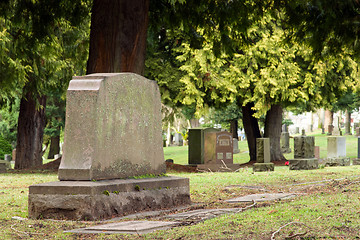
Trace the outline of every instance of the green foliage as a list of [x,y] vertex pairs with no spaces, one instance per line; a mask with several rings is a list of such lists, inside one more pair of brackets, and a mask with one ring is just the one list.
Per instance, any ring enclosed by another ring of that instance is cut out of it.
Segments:
[[20,100],[17,98],[13,98],[10,102],[10,99],[0,110],[0,135],[10,143],[15,145],[16,141],[17,129],[17,122],[19,111],[20,104]]
[[10,154],[11,156],[12,150],[11,144],[2,137],[0,135],[0,158],[4,158],[4,154]]

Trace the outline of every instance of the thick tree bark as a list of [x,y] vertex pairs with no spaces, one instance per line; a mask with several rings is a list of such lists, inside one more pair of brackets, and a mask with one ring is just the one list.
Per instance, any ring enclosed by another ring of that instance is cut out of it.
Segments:
[[54,159],[54,157],[57,153],[58,155],[60,151],[60,136],[53,136],[55,137],[51,137],[50,142],[50,147],[48,155],[48,159]]
[[265,118],[265,122],[264,137],[266,138],[270,138],[270,153],[271,161],[277,161],[286,160],[282,153],[280,144],[280,140],[282,123],[282,113],[283,111],[281,105],[277,104],[278,105],[272,105],[270,110],[267,113]]
[[20,105],[20,110],[18,120],[17,144],[16,149],[15,169],[23,169],[40,166],[42,165],[42,151],[43,135],[45,124],[45,118],[46,96],[38,97],[38,106],[36,101],[33,97],[31,93],[27,93],[21,100]]
[[146,43],[148,20],[149,0],[94,0],[92,10],[90,38],[90,46],[89,57],[87,65],[87,74],[94,73],[133,72],[142,75],[144,74]]
[[230,123],[230,132],[232,133],[233,137],[234,138],[238,139],[238,121],[236,118],[235,120],[231,120]]
[[345,130],[345,134],[347,135],[351,135],[351,112],[347,110],[346,111],[346,115]]
[[326,132],[328,132],[328,127],[329,125],[333,125],[333,112],[329,110],[325,110],[325,125],[324,127]]
[[255,113],[252,109],[253,105],[252,103],[248,103],[247,105],[242,107],[242,111],[243,117],[242,119],[245,132],[248,145],[250,160],[251,161],[256,161],[256,138],[261,138],[261,135],[257,119],[252,115]]

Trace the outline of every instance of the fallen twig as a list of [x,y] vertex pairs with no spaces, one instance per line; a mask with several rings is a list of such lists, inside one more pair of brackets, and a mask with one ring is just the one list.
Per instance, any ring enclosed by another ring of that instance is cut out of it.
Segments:
[[224,168],[227,169],[231,171],[233,171],[231,168],[227,167],[227,166],[223,160],[221,160],[222,164],[226,167]]
[[235,212],[238,213],[244,211],[248,209],[256,206],[257,204],[257,202],[253,200],[253,204],[240,209],[237,211]]
[[300,236],[302,236],[308,233],[307,232],[306,230],[304,233],[299,233],[291,235],[287,237],[284,238],[286,239],[290,239]]
[[[271,240],[275,240],[275,233],[276,235],[279,231],[280,232],[281,229],[285,228],[285,227],[290,225],[292,224],[296,224],[303,225],[311,229],[311,227],[310,227],[305,224],[301,222],[299,222],[293,221],[295,222],[291,222],[286,224],[282,226],[276,231],[272,234],[271,239]],[[306,231],[305,235],[307,233]]]

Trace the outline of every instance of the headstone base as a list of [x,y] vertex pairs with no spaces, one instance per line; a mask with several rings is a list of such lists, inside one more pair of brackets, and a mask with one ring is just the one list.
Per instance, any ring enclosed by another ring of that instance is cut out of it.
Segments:
[[256,172],[275,171],[274,170],[274,163],[254,163],[253,167],[253,171]]
[[319,167],[319,163],[318,159],[314,158],[309,158],[307,159],[293,159],[289,160],[289,169],[292,170],[305,170],[318,169]]
[[122,216],[133,213],[151,209],[152,210],[190,204],[189,181],[187,178],[173,177],[159,177],[157,178],[135,179],[120,179],[96,181],[63,181],[44,183],[30,186],[29,191],[29,218],[35,219],[42,218],[80,220],[94,220],[107,219],[116,216]]
[[346,158],[327,158],[325,164],[325,166],[349,166],[350,164],[350,158],[344,157]]
[[352,165],[360,165],[360,158],[356,158],[352,160]]

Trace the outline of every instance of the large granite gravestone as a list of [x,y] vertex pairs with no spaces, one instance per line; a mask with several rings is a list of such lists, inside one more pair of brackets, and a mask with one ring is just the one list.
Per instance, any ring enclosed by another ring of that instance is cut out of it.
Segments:
[[270,171],[274,171],[274,164],[270,162],[270,139],[268,138],[257,138],[256,141],[256,148],[257,154],[256,163],[254,163],[253,167],[253,171],[255,172]]
[[67,94],[66,122],[63,155],[59,169],[59,182],[46,183],[30,186],[29,193],[29,218],[53,218],[84,219],[93,220],[123,215],[143,210],[175,206],[190,203],[188,179],[172,177],[158,177],[166,172],[163,153],[161,130],[161,107],[159,90],[156,83],[141,76],[131,73],[103,73],[77,77],[70,82]]
[[350,164],[350,158],[346,158],[346,137],[336,136],[329,136],[327,139],[327,157],[325,165],[328,166],[349,166]]
[[209,170],[213,171],[224,170],[231,170],[235,170],[239,168],[239,164],[233,164],[233,141],[232,134],[228,132],[224,131],[220,131],[216,129],[210,128],[201,129],[202,128],[189,129],[189,165],[196,165],[198,169],[203,170]]
[[289,169],[292,170],[304,170],[317,169],[318,167],[318,162],[319,160],[315,158],[314,149],[315,144],[315,140],[313,136],[306,136],[305,136],[304,132],[302,136],[300,136],[294,137],[294,159],[289,160]]

